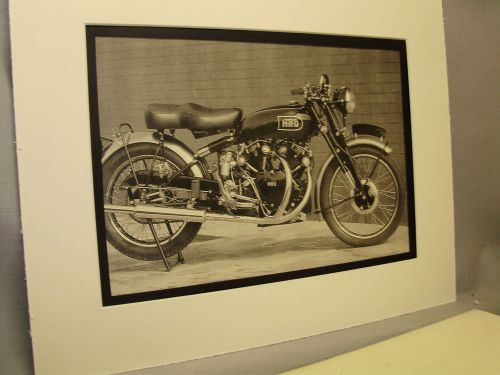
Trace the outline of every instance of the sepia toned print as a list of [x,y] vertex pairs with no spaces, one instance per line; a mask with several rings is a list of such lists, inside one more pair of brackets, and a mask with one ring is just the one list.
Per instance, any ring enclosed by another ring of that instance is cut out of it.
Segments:
[[90,88],[97,219],[104,305],[176,296],[317,275],[416,257],[413,198],[410,125],[404,41],[395,41],[298,34],[159,28],[88,27]]

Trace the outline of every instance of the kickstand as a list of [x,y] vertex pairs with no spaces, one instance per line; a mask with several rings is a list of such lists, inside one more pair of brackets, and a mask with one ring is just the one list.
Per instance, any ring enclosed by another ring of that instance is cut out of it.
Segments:
[[177,254],[177,263],[185,264],[185,260],[183,256],[182,251],[179,251]]
[[162,258],[164,264],[168,273],[169,272],[171,271],[172,267],[180,263],[182,264],[186,262],[183,256],[182,251],[177,252],[177,262],[171,266],[162,248],[161,244],[156,231],[153,225],[152,220],[148,220],[148,224],[149,226],[157,246],[159,252]]

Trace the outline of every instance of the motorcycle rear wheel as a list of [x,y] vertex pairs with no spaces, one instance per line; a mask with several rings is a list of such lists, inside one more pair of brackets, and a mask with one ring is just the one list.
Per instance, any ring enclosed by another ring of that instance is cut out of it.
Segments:
[[387,155],[376,148],[369,146],[357,146],[350,149],[350,153],[355,162],[359,177],[370,195],[370,208],[360,208],[360,201],[355,198],[355,192],[336,160],[328,166],[323,177],[320,189],[320,203],[324,218],[331,231],[346,244],[357,247],[375,245],[381,243],[394,233],[398,226],[403,212],[404,198],[404,193],[399,172],[393,160]]
[[[130,215],[125,214],[105,213],[106,239],[117,250],[125,255],[138,260],[152,261],[162,259],[147,221],[135,218]],[[120,187],[127,177],[129,181],[134,181],[128,157],[124,148],[120,149],[103,164],[103,176],[104,204],[130,205],[128,193]],[[171,221],[159,219],[153,219],[152,223],[158,235],[163,251],[167,257],[175,255],[186,247],[196,236],[202,223]],[[155,155],[158,145],[144,143],[130,145],[128,149],[135,171],[149,169],[154,162],[154,167],[165,163],[173,170],[179,170],[186,163],[176,154],[167,148],[159,151],[155,161]]]

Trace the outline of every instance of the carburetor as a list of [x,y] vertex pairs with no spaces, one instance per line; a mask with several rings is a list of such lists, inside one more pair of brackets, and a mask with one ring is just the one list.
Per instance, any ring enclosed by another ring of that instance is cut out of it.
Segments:
[[232,150],[228,149],[221,153],[221,154],[219,158],[219,174],[222,179],[226,179],[230,177],[231,173],[231,169],[236,166],[236,162],[234,157],[234,153]]

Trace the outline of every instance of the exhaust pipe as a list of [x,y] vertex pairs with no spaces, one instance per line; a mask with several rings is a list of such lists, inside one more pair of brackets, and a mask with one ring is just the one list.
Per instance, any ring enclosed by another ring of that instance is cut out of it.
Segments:
[[207,212],[206,210],[162,207],[148,205],[124,206],[107,204],[103,206],[106,213],[127,214],[142,219],[160,219],[180,221],[193,222],[218,221],[227,221],[253,223],[261,223],[270,219],[259,218]]
[[274,216],[270,218],[263,218],[233,215],[210,212],[204,210],[155,206],[153,205],[147,205],[125,206],[109,204],[104,205],[104,213],[125,214],[137,217],[143,219],[159,219],[180,221],[193,222],[218,221],[225,221],[272,225],[281,224],[290,221],[299,215],[309,199],[312,188],[312,180],[310,171],[307,171],[308,181],[306,191],[302,200],[290,213],[284,215]]
[[168,208],[151,205],[121,206],[122,205],[104,204],[104,210],[106,213],[123,214],[127,214],[138,218],[147,219],[160,219],[180,221],[198,222],[202,222],[206,221],[205,215],[207,211],[203,210],[178,208]]

